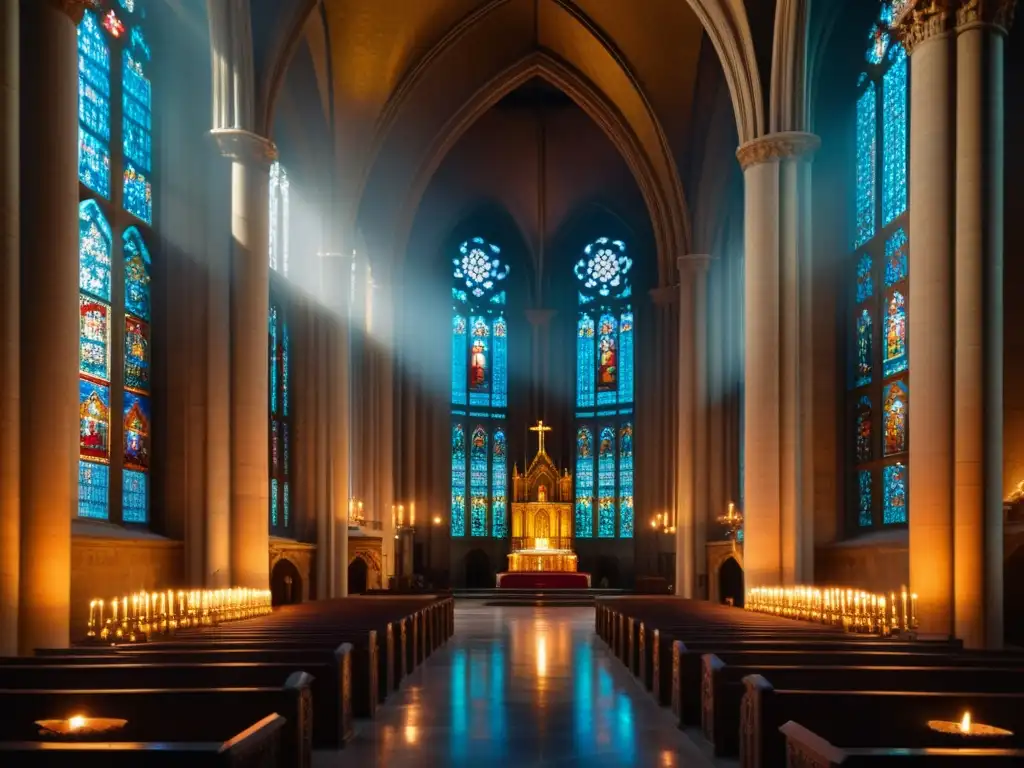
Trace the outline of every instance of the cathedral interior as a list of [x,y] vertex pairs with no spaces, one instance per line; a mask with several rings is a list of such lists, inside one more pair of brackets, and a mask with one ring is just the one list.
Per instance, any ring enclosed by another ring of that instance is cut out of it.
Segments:
[[1024,311],[1011,292],[1024,282],[1024,55],[1012,0],[747,0],[10,0],[2,6],[0,214],[3,373],[0,377],[0,656],[80,638],[94,597],[144,590],[240,586],[272,590],[276,602],[300,602],[381,588],[492,588],[512,549],[513,474],[531,466],[541,436],[558,477],[543,493],[571,505],[571,549],[594,585],[629,590],[644,584],[719,603],[741,572],[745,585],[838,585],[885,592],[908,584],[918,597],[921,631],[979,647],[1024,642],[1024,386]]

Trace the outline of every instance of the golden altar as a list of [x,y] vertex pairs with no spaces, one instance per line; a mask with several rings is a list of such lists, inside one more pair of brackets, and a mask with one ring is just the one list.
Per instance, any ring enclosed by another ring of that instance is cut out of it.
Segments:
[[530,430],[539,432],[540,442],[539,449],[525,475],[519,473],[517,465],[513,471],[512,484],[513,498],[511,506],[511,551],[508,557],[508,572],[577,572],[577,557],[573,550],[573,477],[566,471],[560,472],[544,449],[544,433],[551,430],[541,422]]

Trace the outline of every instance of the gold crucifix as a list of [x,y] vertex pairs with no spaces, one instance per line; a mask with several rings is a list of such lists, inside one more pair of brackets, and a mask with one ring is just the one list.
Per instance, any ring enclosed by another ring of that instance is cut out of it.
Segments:
[[544,433],[552,430],[551,426],[545,426],[542,420],[539,420],[537,426],[529,427],[530,431],[537,432],[539,437],[539,453],[545,453],[544,442]]

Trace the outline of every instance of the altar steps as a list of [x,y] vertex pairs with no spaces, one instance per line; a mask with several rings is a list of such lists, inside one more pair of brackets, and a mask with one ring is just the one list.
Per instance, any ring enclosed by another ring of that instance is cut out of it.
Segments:
[[594,588],[588,589],[536,589],[485,588],[481,589],[452,589],[453,597],[458,600],[484,601],[487,606],[543,606],[584,607],[593,605],[597,597],[611,597],[626,594],[627,590]]

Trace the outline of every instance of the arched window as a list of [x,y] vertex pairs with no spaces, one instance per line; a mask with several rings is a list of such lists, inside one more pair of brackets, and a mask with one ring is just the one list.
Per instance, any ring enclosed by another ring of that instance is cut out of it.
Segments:
[[909,389],[908,384],[908,262],[909,244],[907,234],[908,188],[908,129],[909,69],[905,48],[891,37],[888,29],[893,19],[893,3],[885,2],[869,36],[856,106],[856,192],[854,236],[851,329],[852,346],[849,407],[851,472],[851,508],[856,510],[855,527],[862,529],[907,522],[907,478]]
[[292,527],[290,488],[290,342],[288,325],[281,307],[271,303],[268,321],[269,344],[270,478],[270,532],[280,535],[290,535]]
[[[452,536],[492,536],[500,539],[507,535],[507,438],[504,424],[508,402],[508,323],[504,313],[506,298],[504,283],[510,268],[502,261],[500,248],[478,236],[462,243],[453,259],[451,368],[452,386],[452,484],[450,529]],[[467,462],[469,482],[468,495],[466,486]]]
[[580,310],[577,322],[576,395],[577,414],[575,532],[576,537],[631,538],[634,534],[634,495],[633,482],[634,314],[629,300],[632,292],[629,274],[633,264],[622,241],[601,237],[585,247],[573,270],[579,283],[578,298]]
[[[146,241],[152,241],[152,94],[148,71],[151,53],[144,32],[145,9],[142,0],[101,0],[86,11],[78,28],[80,229],[79,252],[80,379],[79,384],[80,414],[79,516],[128,523],[149,522],[149,476],[151,441],[151,292],[152,256]],[[111,173],[122,173],[123,184],[112,184]],[[111,119],[112,113],[121,117],[120,125]]]
[[289,183],[287,171],[279,162],[275,161],[270,168],[269,193],[269,267],[287,276],[289,267],[289,226],[290,216]]

